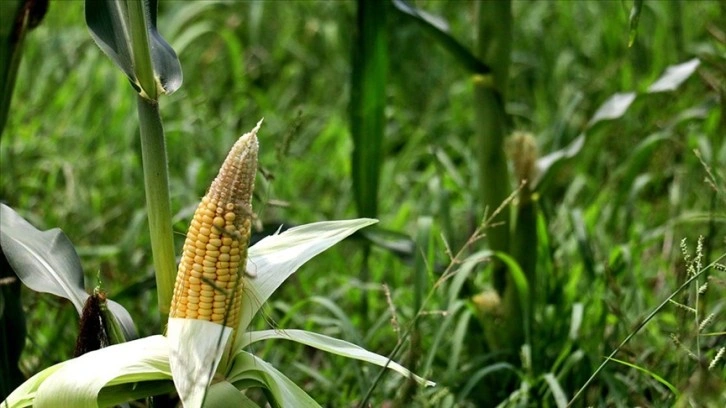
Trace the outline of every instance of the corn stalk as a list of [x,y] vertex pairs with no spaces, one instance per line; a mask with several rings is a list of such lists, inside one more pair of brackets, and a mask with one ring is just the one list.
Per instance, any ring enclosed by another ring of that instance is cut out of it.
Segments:
[[[382,155],[382,145],[384,126],[385,86],[387,66],[387,49],[385,27],[386,2],[380,1],[357,0],[358,7],[352,59],[351,94],[351,134],[353,139],[352,168],[353,192],[359,217],[376,218],[378,210],[378,192]],[[369,280],[368,260],[370,252],[370,244],[366,243],[363,252],[364,256],[360,276],[361,281],[365,282]],[[361,306],[362,316],[367,317],[367,299],[364,295]]]

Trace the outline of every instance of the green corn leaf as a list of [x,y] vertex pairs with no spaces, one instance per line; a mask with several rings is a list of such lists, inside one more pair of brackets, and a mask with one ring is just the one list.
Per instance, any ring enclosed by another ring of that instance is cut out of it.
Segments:
[[[67,362],[40,386],[34,404],[35,408],[52,407],[96,407],[99,394],[104,387],[137,382],[170,379],[171,375],[166,357],[168,350],[166,338],[157,335],[97,350]],[[119,394],[116,403],[128,402],[128,397]],[[106,395],[107,400],[112,396]]]
[[[243,352],[242,348],[250,343],[250,336],[237,336],[231,359],[223,360],[223,353],[233,330],[218,324],[200,320],[171,318],[168,323],[168,336],[153,336],[111,346],[90,352],[47,369],[27,381],[12,393],[4,403],[10,408],[30,406],[67,406],[82,407],[115,405],[133,399],[166,392],[172,379],[186,407],[200,407],[209,391],[207,385],[215,372],[226,373],[227,381],[238,388],[253,386],[267,388],[281,406],[318,406],[309,396],[267,363]],[[369,219],[323,222],[300,226],[265,238],[249,249],[248,267],[256,276],[247,280],[242,303],[250,307],[245,313],[253,315],[281,283],[290,276],[305,262],[356,231],[378,221]],[[382,365],[387,364],[387,359],[351,344],[312,333],[291,331],[295,336],[294,340],[342,355]],[[410,372],[391,361],[389,367],[405,375]],[[252,316],[242,317],[241,331],[245,330]],[[279,331],[265,334],[269,338]],[[227,388],[219,393],[231,391]]]
[[125,0],[86,0],[85,18],[93,38],[102,50],[126,75],[134,88],[144,97],[154,100],[161,94],[171,94],[182,85],[182,72],[180,63],[174,50],[158,33],[156,25],[158,0],[143,0],[139,1]]
[[259,408],[259,405],[258,405],[248,398],[238,389],[234,385],[227,381],[220,381],[210,386],[203,405],[203,408],[214,408],[230,406],[230,407],[249,408]]
[[227,380],[232,383],[241,388],[249,386],[263,387],[269,391],[277,406],[282,407],[311,408],[318,408],[321,406],[315,401],[304,391],[293,382],[289,378],[265,361],[247,352],[242,352],[237,354],[234,360],[233,371],[227,376]]
[[371,352],[354,344],[320,334],[303,330],[265,330],[245,333],[242,337],[242,343],[243,347],[252,343],[263,340],[274,339],[281,339],[293,341],[331,353],[345,357],[367,362],[393,370],[405,377],[411,376],[420,384],[426,386],[433,386],[436,384],[414,374],[399,364],[389,360],[387,357]]
[[128,337],[127,329],[125,329],[126,325],[121,323],[116,316],[120,314],[118,308],[125,310],[122,306],[117,303],[107,300],[101,304],[101,308],[102,318],[105,324],[111,344],[118,344],[133,339]]
[[[0,243],[9,263],[23,284],[37,292],[50,293],[71,301],[80,315],[84,304],[89,295],[85,290],[80,260],[72,244],[66,235],[58,228],[46,231],[39,231],[8,206],[0,203]],[[116,302],[108,301],[108,306],[121,326],[126,340],[138,337],[132,318],[124,308]]]
[[36,374],[26,381],[12,392],[0,405],[4,408],[20,408],[34,406],[34,401],[36,397],[38,388],[42,385],[44,381],[65,365],[68,362],[63,362],[52,366]]
[[477,57],[468,49],[449,33],[449,28],[447,23],[441,18],[430,14],[417,8],[405,0],[391,0],[396,11],[409,18],[421,27],[458,60],[464,68],[473,74],[485,75],[491,73],[491,68]]

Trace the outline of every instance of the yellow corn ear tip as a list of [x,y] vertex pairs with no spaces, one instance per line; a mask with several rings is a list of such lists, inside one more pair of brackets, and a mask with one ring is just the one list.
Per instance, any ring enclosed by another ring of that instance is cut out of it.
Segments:
[[241,272],[245,267],[251,227],[253,190],[257,167],[258,143],[256,135],[261,125],[261,120],[254,129],[241,137],[233,146],[206,194],[202,199],[195,212],[186,237],[176,279],[171,306],[170,317],[206,320],[232,327],[236,326],[239,314],[243,276]]

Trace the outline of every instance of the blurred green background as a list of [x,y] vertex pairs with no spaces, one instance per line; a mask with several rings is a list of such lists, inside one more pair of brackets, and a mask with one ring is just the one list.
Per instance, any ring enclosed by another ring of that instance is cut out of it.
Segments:
[[[385,86],[385,122],[378,208],[381,227],[430,243],[402,256],[373,245],[367,281],[359,280],[364,254],[357,242],[344,243],[311,261],[275,295],[258,327],[303,328],[341,337],[384,355],[389,353],[415,313],[414,270],[423,268],[432,297],[417,325],[417,340],[396,358],[440,385],[434,389],[401,391],[401,379],[386,375],[373,393],[372,406],[490,406],[510,398],[511,405],[556,406],[556,383],[570,399],[604,358],[656,306],[683,282],[686,268],[679,244],[684,237],[693,255],[698,237],[704,235],[704,266],[726,252],[724,172],[726,161],[726,5],[717,1],[644,1],[635,43],[628,49],[630,1],[513,1],[512,52],[506,103],[510,131],[530,132],[541,155],[562,149],[582,132],[599,106],[616,92],[644,92],[669,66],[699,57],[702,65],[676,91],[640,96],[623,117],[593,126],[583,150],[555,173],[538,203],[537,288],[532,345],[535,361],[505,358],[490,349],[483,335],[480,305],[473,296],[492,287],[486,263],[471,265],[463,260],[487,245],[486,238],[474,244],[451,266],[447,247],[456,254],[486,215],[479,200],[476,124],[472,77],[445,49],[398,13],[387,13],[388,74]],[[355,1],[277,1],[196,2],[160,1],[159,30],[177,52],[185,75],[181,90],[160,100],[168,147],[175,238],[179,254],[188,221],[232,143],[264,116],[255,209],[260,225],[297,224],[357,216],[351,181],[350,83]],[[129,309],[143,337],[159,330],[146,216],[137,117],[129,83],[94,44],[85,26],[82,1],[52,1],[44,22],[28,36],[9,115],[0,146],[0,198],[41,229],[61,227],[82,256],[89,289],[101,278],[111,297]],[[666,308],[616,356],[647,371],[611,362],[577,404],[595,406],[674,405],[699,395],[722,395],[726,371],[722,359],[711,371],[705,368],[726,343],[724,272],[713,272],[709,288],[696,306],[692,289],[677,301],[716,315],[708,336],[700,336],[690,316],[675,305]],[[277,341],[258,351],[325,406],[355,406],[371,385],[378,369]],[[28,376],[72,355],[77,319],[72,307],[55,298],[24,291],[29,333],[20,369]],[[415,1],[415,6],[448,20],[452,35],[469,48],[475,47],[475,2]],[[456,278],[434,286],[447,265]],[[677,394],[650,374],[656,374],[677,388]],[[362,315],[362,298],[370,303]],[[715,176],[709,184],[707,165]]]

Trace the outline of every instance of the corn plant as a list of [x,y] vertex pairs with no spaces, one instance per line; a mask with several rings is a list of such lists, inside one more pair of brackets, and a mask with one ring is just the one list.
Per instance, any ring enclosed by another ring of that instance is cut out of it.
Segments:
[[[252,319],[272,293],[305,262],[357,230],[377,222],[371,219],[324,222],[296,227],[264,239],[249,249],[247,263],[243,261],[249,237],[251,206],[245,202],[251,195],[256,167],[257,143],[256,128],[237,141],[191,221],[176,282],[167,333],[113,345],[55,365],[35,375],[14,391],[1,405],[11,407],[106,406],[177,390],[185,407],[199,407],[208,397],[209,403],[232,397],[240,404],[249,403],[244,394],[234,390],[261,387],[269,391],[271,402],[277,406],[317,406],[314,400],[272,366],[245,350],[251,344],[268,339],[287,339],[337,354],[387,367],[422,384],[434,385],[386,358],[346,342],[320,334],[299,330],[281,330],[245,331]],[[75,253],[69,241],[58,231],[38,232],[8,207],[2,206],[2,246],[13,250],[7,254],[14,268],[31,276],[22,280],[32,287],[40,269],[54,276],[68,276],[57,272],[69,268],[67,260]],[[56,293],[73,299],[82,297],[76,289],[67,293]],[[41,247],[28,252],[27,241]],[[235,271],[231,268],[234,263],[241,263]],[[78,271],[76,263],[70,266]]]
[[[562,359],[549,368],[543,356],[548,350],[533,345],[533,338],[546,332],[542,326],[543,312],[548,305],[545,297],[537,292],[548,285],[550,277],[536,273],[549,259],[548,249],[537,242],[547,237],[547,220],[541,210],[541,203],[549,204],[548,195],[553,178],[567,162],[573,161],[592,137],[595,127],[624,116],[637,97],[676,90],[701,64],[697,58],[670,67],[643,92],[619,92],[602,103],[583,128],[582,133],[564,148],[539,156],[537,140],[530,134],[515,131],[508,137],[510,125],[504,105],[506,101],[511,33],[511,4],[507,2],[479,2],[477,6],[476,47],[472,53],[450,34],[444,20],[414,7],[404,0],[393,0],[396,10],[415,23],[453,55],[458,63],[472,74],[475,101],[479,178],[479,202],[491,212],[503,204],[516,186],[513,208],[504,208],[486,232],[489,247],[511,260],[509,264],[499,261],[490,263],[492,291],[486,290],[470,299],[484,332],[486,349],[508,353],[504,361],[518,361],[520,368],[500,362],[484,367],[463,388],[468,394],[484,376],[510,369],[529,387],[540,381],[547,382],[546,392],[558,395],[558,401],[567,401],[566,395],[552,374],[562,368]],[[666,137],[662,135],[654,135],[637,144],[630,167],[622,170],[627,174],[627,183],[632,183],[640,164]],[[636,2],[630,18],[630,41],[635,41],[640,2]],[[627,189],[621,188],[607,199],[621,203]],[[509,152],[514,184],[510,178],[505,149]],[[475,349],[478,339],[468,339],[470,348]],[[531,390],[519,394],[531,394]]]
[[174,273],[174,258],[169,191],[166,145],[159,107],[159,96],[175,92],[182,84],[181,66],[174,51],[159,34],[156,27],[157,0],[139,1],[87,1],[85,9],[86,22],[95,41],[100,47],[125,74],[136,91],[142,151],[142,157],[149,226],[157,287],[159,309],[163,317],[168,314]]
[[248,249],[253,217],[252,201],[257,165],[259,123],[252,131],[242,136],[230,151],[191,221],[175,283],[168,267],[173,265],[166,150],[158,97],[175,91],[181,84],[181,67],[173,50],[156,31],[156,0],[86,2],[86,19],[95,41],[125,74],[138,94],[137,103],[141,125],[142,155],[160,314],[169,315],[166,334],[137,339],[133,320],[123,307],[107,299],[100,287],[91,296],[85,292],[80,261],[68,238],[59,230],[40,232],[7,206],[0,207],[1,243],[17,276],[32,289],[51,293],[71,300],[84,321],[98,330],[98,350],[80,347],[80,356],[52,366],[26,381],[8,396],[1,406],[15,407],[34,406],[107,406],[175,391],[185,407],[218,406],[232,402],[256,407],[243,393],[249,388],[264,388],[270,403],[279,406],[317,406],[314,400],[276,369],[244,349],[251,344],[266,339],[288,339],[333,353],[387,367],[424,385],[434,385],[391,360],[341,340],[306,331],[286,330],[246,331],[252,319],[272,293],[306,261],[359,229],[378,221],[370,219],[324,222],[296,227],[268,237]]

